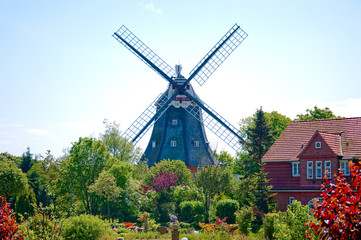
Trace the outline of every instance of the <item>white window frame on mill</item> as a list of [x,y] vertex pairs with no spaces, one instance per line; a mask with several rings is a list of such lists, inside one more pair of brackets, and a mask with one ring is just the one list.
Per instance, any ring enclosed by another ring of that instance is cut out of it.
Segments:
[[349,161],[345,160],[341,160],[343,161],[340,161],[340,168],[341,168],[344,175],[346,176],[350,176],[350,168],[348,166]]
[[199,141],[193,141],[193,146],[197,148],[199,147]]
[[170,147],[174,148],[177,147],[177,141],[175,140],[171,140],[170,143]]
[[156,141],[152,141],[152,148],[155,148],[157,146]]
[[300,162],[292,162],[292,176],[295,177],[299,177],[300,175]]
[[176,119],[172,119],[172,125],[175,125],[173,126],[178,125],[178,120]]
[[313,161],[307,161],[307,179],[313,179]]

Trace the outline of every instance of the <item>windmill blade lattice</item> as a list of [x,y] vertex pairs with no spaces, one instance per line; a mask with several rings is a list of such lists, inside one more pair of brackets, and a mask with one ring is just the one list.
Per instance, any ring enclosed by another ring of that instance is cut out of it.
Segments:
[[[205,103],[196,103],[199,105],[186,107],[186,111],[190,113],[194,117],[201,122],[203,122],[205,126],[220,138],[237,152],[240,152],[241,148],[241,141],[243,144],[244,140],[238,134],[239,130],[238,130],[220,115],[214,110]],[[204,111],[202,113],[201,107]]]
[[[150,128],[154,123],[156,121],[161,117],[164,112],[169,108],[170,104],[169,98],[165,95],[164,94],[160,94],[149,106],[134,122],[121,136],[136,144],[144,135]],[[154,118],[153,120],[151,119]]]
[[189,81],[194,78],[202,87],[204,83],[223,62],[227,58],[243,41],[248,35],[248,34],[241,29],[236,23],[220,40],[203,58],[194,68],[190,73]]
[[123,25],[118,31],[113,34],[113,37],[132,52],[134,54],[164,78],[169,81],[175,74],[175,70],[171,67],[156,54],[149,48],[139,39],[127,28]]

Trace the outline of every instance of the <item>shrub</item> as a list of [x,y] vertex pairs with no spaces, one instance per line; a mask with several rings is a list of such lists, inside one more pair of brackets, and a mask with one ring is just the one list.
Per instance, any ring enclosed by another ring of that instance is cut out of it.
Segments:
[[96,240],[101,236],[107,233],[106,226],[105,222],[104,222],[96,216],[83,214],[83,215],[71,217],[65,222],[63,235],[64,239],[75,240]]
[[[309,225],[313,230],[317,232],[321,239],[361,239],[361,228],[360,226],[361,218],[361,160],[358,165],[350,162],[349,165],[351,176],[351,185],[347,182],[340,168],[338,177],[337,175],[334,183],[333,184],[329,178],[324,177],[325,182],[322,185],[321,191],[322,202],[318,203],[314,211],[313,210],[315,216],[319,222],[310,222]],[[312,233],[307,237],[312,238]]]
[[204,205],[202,202],[198,201],[185,201],[181,203],[180,204],[180,220],[186,222],[196,222],[203,221],[204,215],[204,209],[205,211]]
[[[281,212],[277,213],[273,219],[273,239],[282,240],[282,239],[286,240],[291,239],[306,239],[306,231],[308,228],[307,223],[309,219],[312,219],[308,205],[304,206],[298,201],[293,201],[291,205],[287,206],[287,211],[284,213]],[[272,230],[272,226],[268,226],[268,235]],[[267,224],[271,225],[271,221]]]
[[263,222],[264,234],[265,239],[267,240],[271,240],[276,239],[273,237],[275,230],[275,219],[280,218],[279,213],[269,213],[265,215],[265,218]]
[[236,217],[236,222],[239,226],[239,231],[243,234],[247,235],[250,233],[251,229],[251,225],[254,218],[254,214],[253,209],[252,207],[242,207],[240,210],[235,213]]
[[10,204],[6,202],[6,199],[0,196],[0,239],[24,239],[21,237],[16,237],[14,236],[18,230],[18,226],[17,226],[15,217],[13,217],[10,208]]
[[238,209],[239,211],[239,205],[238,201],[230,199],[226,199],[224,200],[220,200],[216,205],[216,216],[220,218],[228,217],[227,218],[227,223],[231,224],[235,223],[235,213]]

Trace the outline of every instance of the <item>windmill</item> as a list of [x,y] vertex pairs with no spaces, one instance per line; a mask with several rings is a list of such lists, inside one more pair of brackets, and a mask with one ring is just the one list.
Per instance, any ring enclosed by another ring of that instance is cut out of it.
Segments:
[[244,140],[240,136],[239,131],[220,115],[198,97],[191,85],[190,81],[194,79],[202,86],[212,74],[224,61],[243,41],[248,36],[236,23],[200,61],[190,73],[188,79],[181,75],[182,65],[176,65],[174,69],[171,67],[134,35],[130,30],[123,25],[120,29],[113,34],[114,38],[127,48],[135,55],[155,71],[169,83],[166,91],[160,94],[123,134],[123,136],[134,143],[138,142],[150,128],[154,125],[150,140],[144,154],[143,158],[148,159],[148,165],[151,166],[164,159],[183,160],[189,168],[193,171],[199,166],[218,164],[213,154],[206,136],[204,126],[208,127],[211,131],[237,152],[239,151]]

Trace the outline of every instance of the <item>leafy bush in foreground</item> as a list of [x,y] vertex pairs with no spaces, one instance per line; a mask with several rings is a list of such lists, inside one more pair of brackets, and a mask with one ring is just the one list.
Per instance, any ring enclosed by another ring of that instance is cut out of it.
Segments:
[[101,236],[107,233],[106,226],[105,222],[104,222],[96,216],[83,214],[83,215],[71,217],[65,223],[63,235],[64,239],[75,240],[96,240]]

